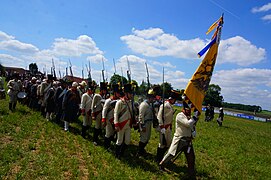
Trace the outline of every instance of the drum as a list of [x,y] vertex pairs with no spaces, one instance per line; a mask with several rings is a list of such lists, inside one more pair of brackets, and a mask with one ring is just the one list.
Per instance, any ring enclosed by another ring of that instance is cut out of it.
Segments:
[[23,92],[19,92],[17,95],[17,96],[19,99],[23,99],[26,98],[27,94],[28,93]]

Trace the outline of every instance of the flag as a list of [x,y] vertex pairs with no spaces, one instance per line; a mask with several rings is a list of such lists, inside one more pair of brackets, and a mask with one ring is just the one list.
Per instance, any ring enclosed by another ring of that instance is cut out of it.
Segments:
[[208,51],[206,55],[199,66],[190,80],[184,92],[186,96],[192,103],[196,109],[200,112],[202,111],[202,103],[203,101],[210,82],[216,61],[216,60],[221,33],[221,29],[223,24],[223,15],[219,24],[219,25],[216,30],[215,35],[211,42],[201,51],[197,54],[203,55],[206,51]]
[[210,26],[206,33],[206,36],[208,34],[212,31],[218,26],[219,26],[219,24],[223,21],[223,17],[222,15],[219,19]]

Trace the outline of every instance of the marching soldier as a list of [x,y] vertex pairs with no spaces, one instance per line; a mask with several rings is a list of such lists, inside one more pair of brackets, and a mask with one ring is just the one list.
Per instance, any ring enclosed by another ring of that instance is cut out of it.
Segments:
[[130,137],[133,118],[133,107],[132,101],[131,101],[133,97],[132,86],[131,84],[126,84],[124,87],[124,96],[120,98],[120,99],[116,104],[114,111],[114,121],[115,129],[117,132],[116,152],[115,152],[118,159],[122,156],[126,148],[130,143]]
[[78,85],[77,90],[79,91],[80,99],[85,92],[86,94],[86,89],[87,83],[85,81],[81,81],[83,82],[79,83],[79,87]]
[[18,80],[19,76],[19,74],[15,72],[13,75],[13,79],[8,82],[7,85],[8,89],[7,94],[8,94],[10,98],[9,105],[9,109],[10,111],[14,111],[16,107],[17,101],[17,95],[20,89]]
[[60,80],[59,84],[58,82],[58,87],[56,89],[54,97],[55,109],[55,115],[56,113],[55,121],[58,122],[61,120],[62,114],[62,104],[64,95],[68,89],[68,85],[66,81],[61,79]]
[[53,84],[46,93],[45,98],[45,103],[46,109],[45,107],[46,114],[46,118],[48,121],[53,119],[53,115],[55,111],[55,104],[54,97],[58,83],[59,82],[55,81],[51,84]]
[[191,110],[189,106],[185,103],[184,104],[182,112],[178,113],[176,117],[176,127],[172,143],[171,144],[169,150],[162,160],[159,164],[159,166],[160,170],[164,170],[164,166],[172,159],[178,157],[178,155],[184,152],[188,165],[188,172],[190,179],[195,178],[195,156],[193,147],[192,143],[194,128],[195,125],[198,120],[199,113],[196,109],[194,112],[194,116],[192,118],[191,115]]
[[41,114],[45,117],[46,117],[46,113],[45,108],[46,104],[45,100],[47,91],[51,88],[51,84],[53,79],[53,75],[49,74],[47,75],[47,79],[41,83],[40,91],[39,93],[41,101]]
[[172,139],[172,124],[174,112],[173,106],[175,102],[178,97],[178,94],[180,97],[182,96],[177,93],[177,91],[172,90],[169,99],[163,103],[160,107],[158,112],[158,116],[157,116],[160,128],[160,132],[159,137],[160,135],[160,140],[159,145],[157,149],[157,162],[159,163],[162,159],[164,155],[171,143]]
[[67,90],[67,91],[64,96],[62,106],[63,110],[64,128],[65,131],[69,131],[69,123],[73,122],[77,117],[78,109],[79,111],[80,98],[79,94],[77,90],[78,83],[77,82],[73,82],[71,88]]
[[86,134],[86,131],[90,128],[92,124],[91,107],[93,99],[93,90],[94,88],[90,82],[87,87],[87,92],[82,95],[81,104],[81,113],[83,117],[82,133],[82,137],[85,138]]
[[104,99],[106,95],[107,89],[107,84],[103,82],[101,82],[100,85],[100,92],[99,94],[95,94],[93,98],[91,109],[92,109],[92,116],[94,120],[95,118],[95,126],[94,130],[93,141],[94,145],[98,145],[98,138],[102,131],[102,115],[103,103],[105,99]]
[[137,152],[137,156],[141,156],[145,154],[146,153],[145,149],[144,149],[148,142],[149,142],[151,135],[152,125],[155,114],[154,112],[153,103],[155,96],[153,89],[150,89],[148,92],[146,100],[145,100],[140,104],[139,109],[139,117],[138,115],[139,121],[140,137],[138,153]]
[[116,103],[120,96],[120,91],[118,83],[111,86],[113,87],[112,88],[113,96],[109,97],[105,102],[102,113],[102,120],[103,126],[104,126],[106,131],[104,145],[106,149],[110,148],[110,144],[114,137],[115,132],[114,123],[114,110]]

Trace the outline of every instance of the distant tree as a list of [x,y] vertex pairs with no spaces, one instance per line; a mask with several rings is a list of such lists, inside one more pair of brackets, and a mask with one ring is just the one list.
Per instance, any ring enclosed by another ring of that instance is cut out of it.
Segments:
[[144,93],[145,95],[148,87],[147,81],[146,83],[143,79],[140,86],[139,85],[139,90],[138,94],[144,95]]
[[161,96],[163,91],[163,86],[165,89],[165,98],[169,98],[170,94],[171,94],[171,90],[173,89],[171,84],[167,82],[164,82],[166,83],[163,83],[159,86],[161,86]]
[[111,76],[110,80],[110,84],[115,84],[124,82],[122,83],[125,84],[127,83],[127,79],[124,77],[117,74],[113,74],[115,75]]
[[29,65],[29,70],[31,74],[32,75],[36,75],[38,71],[38,67],[36,63],[32,63],[30,64]]
[[230,103],[224,102],[223,105],[224,107],[233,109],[240,110],[248,111],[257,113],[262,111],[262,108],[260,106],[252,105],[248,105],[240,104]]
[[218,86],[220,85],[210,84],[206,93],[203,104],[206,105],[210,104],[211,105],[217,107],[218,107],[222,106],[223,100],[223,96],[219,93],[221,93],[221,88]]

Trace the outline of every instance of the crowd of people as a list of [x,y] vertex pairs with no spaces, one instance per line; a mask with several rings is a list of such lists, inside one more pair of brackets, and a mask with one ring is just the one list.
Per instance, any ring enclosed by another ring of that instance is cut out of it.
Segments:
[[[99,86],[99,90],[96,90],[97,86],[91,81],[82,81],[81,83],[73,82],[63,79],[56,81],[52,75],[48,74],[47,78],[41,79],[34,77],[28,78],[28,80],[20,80],[19,73],[14,73],[11,79],[7,82],[9,101],[9,110],[14,112],[19,97],[24,104],[28,105],[31,109],[39,111],[49,121],[64,122],[63,127],[64,131],[69,131],[71,123],[78,119],[81,115],[83,120],[81,133],[83,138],[90,135],[88,130],[93,127],[93,145],[102,145],[111,152],[114,145],[114,151],[116,158],[121,159],[129,145],[131,140],[131,128],[138,129],[140,136],[136,157],[146,157],[146,151],[145,149],[150,139],[153,126],[159,133],[159,141],[157,149],[156,160],[162,172],[169,161],[177,157],[180,153],[184,152],[188,163],[188,172],[190,177],[195,177],[195,156],[192,143],[193,136],[195,133],[195,126],[198,119],[199,113],[196,109],[192,112],[193,106],[180,91],[172,90],[168,99],[164,99],[157,100],[157,96],[159,92],[155,87],[148,89],[144,100],[137,105],[134,101],[134,86],[128,83],[122,87],[118,84],[109,85],[102,81]],[[176,115],[176,130],[172,138],[172,125],[175,112],[173,106],[177,100],[183,101],[183,110]],[[104,136],[102,136],[102,129],[106,130]],[[19,95],[20,92],[24,92],[23,94]]]

